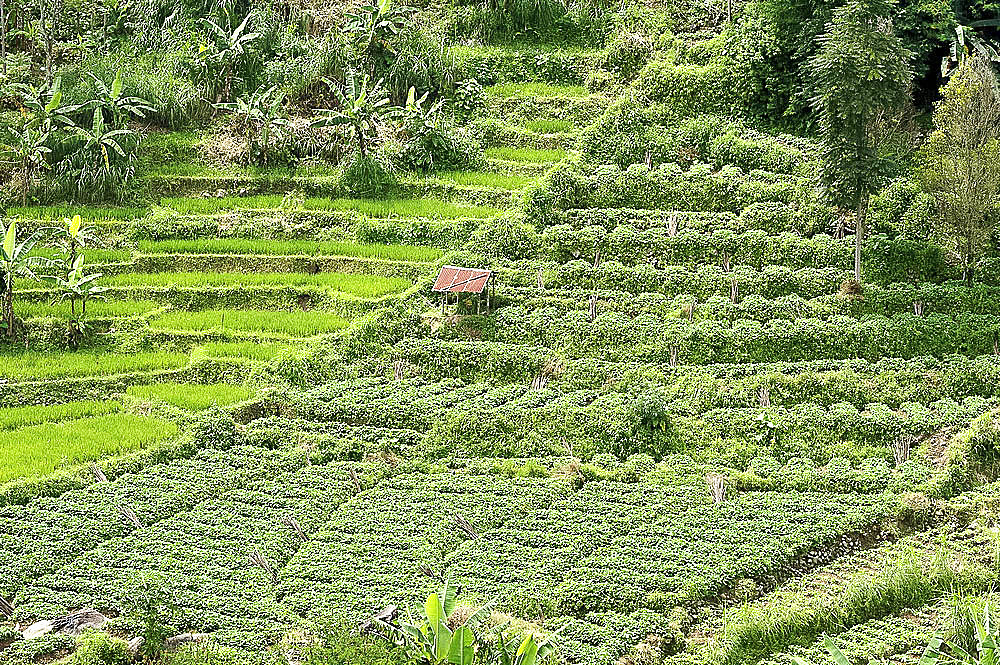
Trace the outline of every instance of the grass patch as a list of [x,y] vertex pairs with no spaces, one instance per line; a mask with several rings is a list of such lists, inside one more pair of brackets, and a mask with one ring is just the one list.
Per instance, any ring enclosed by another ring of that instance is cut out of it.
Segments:
[[111,375],[131,372],[181,368],[187,366],[189,359],[188,354],[167,352],[147,352],[124,354],[89,352],[62,352],[56,353],[22,352],[18,353],[0,355],[0,377],[18,381],[85,376]]
[[472,171],[444,171],[433,174],[432,179],[467,186],[485,187],[508,190],[519,190],[534,182],[535,178],[528,176],[513,174],[506,174]]
[[147,214],[147,209],[134,207],[101,207],[79,206],[28,206],[26,207],[12,207],[7,209],[6,216],[10,218],[21,218],[43,220],[60,220],[79,214],[84,221],[127,221],[143,217]]
[[561,133],[570,132],[573,128],[573,124],[566,120],[552,119],[538,119],[534,120],[526,121],[523,126],[529,131],[542,134]]
[[341,329],[349,325],[349,321],[332,313],[320,311],[298,311],[294,312],[276,311],[215,309],[196,311],[170,311],[156,318],[150,323],[152,327],[160,329],[186,331],[228,331],[262,333],[276,333],[299,337],[308,337]]
[[0,409],[0,431],[13,429],[47,423],[51,423],[117,412],[120,408],[120,404],[116,401],[81,401],[45,406],[31,406],[7,408]]
[[102,285],[112,287],[226,287],[238,286],[251,287],[271,286],[284,287],[305,287],[324,288],[361,297],[375,297],[404,290],[412,284],[409,280],[401,278],[389,278],[380,276],[338,273],[217,273],[195,272],[163,272],[159,273],[125,273],[102,278]]
[[521,82],[517,83],[503,83],[485,88],[486,94],[496,97],[503,98],[526,97],[530,96],[541,97],[553,97],[576,98],[586,97],[590,94],[586,87],[579,85],[558,85],[541,82]]
[[[131,257],[129,250],[115,249],[91,248],[85,248],[80,253],[84,255],[86,264],[90,265],[104,263],[119,263],[128,262]],[[65,253],[61,250],[55,248],[45,247],[36,247],[30,254],[34,256],[39,256],[51,259],[65,258]],[[42,272],[47,272],[43,267]]]
[[[87,304],[87,318],[103,318],[133,316],[142,315],[163,306],[156,302],[147,300],[125,301],[116,300],[110,301],[90,300]],[[40,318],[54,318],[67,319],[71,318],[71,308],[68,300],[52,304],[47,302],[16,302],[14,308],[17,315],[23,319]],[[79,316],[80,309],[78,303],[76,312]]]
[[145,385],[132,385],[127,388],[126,394],[141,400],[162,402],[191,411],[200,411],[213,406],[223,406],[246,401],[255,394],[255,390],[242,386],[222,383],[212,384],[161,383]]
[[157,177],[253,177],[274,179],[303,178],[325,178],[332,177],[338,174],[338,167],[329,164],[319,163],[304,164],[294,168],[281,167],[230,166],[223,168],[215,167],[201,163],[193,162],[174,162],[156,165],[146,170],[146,176]]
[[366,244],[336,241],[283,240],[269,240],[238,238],[210,238],[206,239],[183,239],[155,241],[143,241],[139,243],[139,250],[146,253],[169,253],[184,254],[191,253],[214,254],[337,256],[343,256],[386,259],[416,262],[431,262],[443,255],[442,250],[431,247],[378,244]]
[[[453,203],[437,199],[361,199],[311,197],[304,200],[302,208],[306,210],[341,212],[354,212],[362,216],[376,218],[409,217],[414,218],[483,218],[498,215],[501,211],[493,207]],[[186,215],[210,214],[229,210],[280,209],[285,198],[280,195],[260,195],[258,196],[210,198],[169,197],[161,199],[160,205]]]
[[560,161],[566,157],[567,151],[560,149],[541,149],[517,147],[496,147],[489,148],[484,152],[487,158],[518,162],[532,162],[536,163]]
[[194,353],[200,355],[211,358],[238,358],[256,361],[268,361],[273,359],[290,347],[286,344],[280,343],[238,342],[209,342],[197,347]]
[[62,422],[28,426],[0,432],[0,484],[21,477],[46,475],[61,467],[98,459],[147,446],[177,434],[177,425],[162,419],[125,413],[113,413]]

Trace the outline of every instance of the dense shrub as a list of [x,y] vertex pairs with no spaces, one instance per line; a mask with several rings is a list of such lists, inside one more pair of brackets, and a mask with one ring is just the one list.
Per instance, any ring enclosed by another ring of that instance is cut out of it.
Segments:
[[111,637],[107,633],[95,631],[89,631],[82,634],[77,640],[77,649],[69,661],[74,665],[127,665],[134,660],[126,642],[120,639]]
[[354,152],[340,167],[337,178],[339,190],[351,195],[361,197],[376,197],[391,194],[398,189],[398,181],[390,164],[379,156],[368,155],[363,157],[359,152]]

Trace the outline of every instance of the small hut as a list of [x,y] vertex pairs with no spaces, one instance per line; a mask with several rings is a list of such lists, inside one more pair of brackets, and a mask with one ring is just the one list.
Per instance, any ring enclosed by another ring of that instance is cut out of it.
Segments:
[[444,266],[438,276],[432,289],[433,293],[440,293],[442,297],[441,303],[442,313],[446,313],[446,309],[451,299],[451,295],[455,294],[455,301],[456,306],[463,294],[472,294],[476,300],[476,314],[480,313],[480,309],[485,295],[485,303],[486,313],[490,311],[491,299],[495,281],[493,271],[483,269],[452,266]]

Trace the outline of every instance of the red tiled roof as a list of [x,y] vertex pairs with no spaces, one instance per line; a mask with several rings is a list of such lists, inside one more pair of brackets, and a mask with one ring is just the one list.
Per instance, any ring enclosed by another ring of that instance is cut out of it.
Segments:
[[444,266],[437,278],[432,290],[436,292],[459,293],[463,292],[481,294],[492,275],[492,271],[480,269],[451,266]]

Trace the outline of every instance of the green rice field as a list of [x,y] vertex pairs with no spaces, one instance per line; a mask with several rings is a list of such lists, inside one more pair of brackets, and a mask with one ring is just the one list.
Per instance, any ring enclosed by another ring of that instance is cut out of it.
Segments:
[[120,405],[117,401],[107,400],[105,401],[80,401],[49,405],[6,408],[0,408],[0,430],[8,430],[46,423],[51,423],[116,412],[120,409]]
[[129,396],[140,400],[162,402],[191,411],[201,411],[213,406],[224,406],[248,400],[256,393],[249,387],[222,383],[214,384],[168,383],[129,386],[125,392]]
[[88,351],[50,353],[30,351],[0,354],[0,378],[20,381],[89,376],[98,376],[158,370],[177,369],[187,366],[189,360],[189,354],[163,351],[151,351],[123,354]]
[[151,320],[152,328],[176,331],[207,331],[249,333],[269,333],[300,337],[308,337],[341,329],[349,325],[349,321],[339,316],[327,312],[317,311],[274,311],[252,310],[226,310],[213,309],[194,311],[169,311]]
[[139,242],[137,251],[153,254],[189,253],[206,254],[287,255],[326,256],[344,256],[385,259],[416,262],[429,262],[437,259],[444,253],[439,248],[402,245],[370,244],[336,241],[274,240],[239,238],[207,238],[203,239],[177,239]]
[[567,156],[567,151],[560,149],[544,149],[517,147],[493,147],[485,151],[486,157],[496,159],[514,162],[536,163],[560,161]]
[[111,413],[65,421],[32,425],[0,431],[0,484],[16,478],[43,475],[64,467],[109,456],[155,444],[175,435],[178,430],[175,424],[162,419],[125,413]]
[[[494,207],[453,203],[436,199],[360,199],[309,197],[304,200],[303,209],[308,210],[352,213],[373,218],[415,217],[420,218],[482,218],[494,216],[502,212]],[[274,195],[210,198],[169,197],[161,199],[160,205],[186,215],[208,214],[231,210],[277,209],[283,205],[284,196]]]

